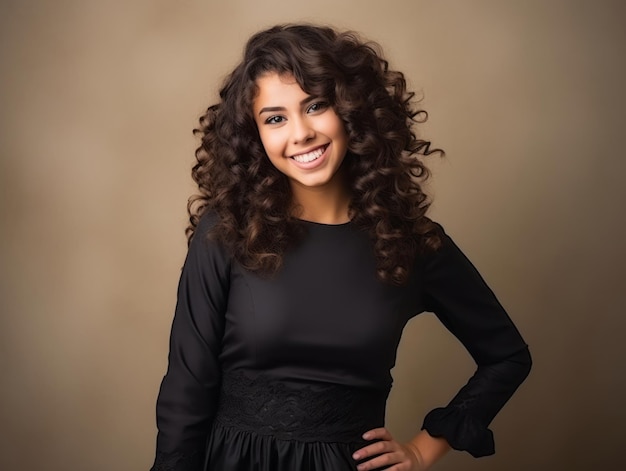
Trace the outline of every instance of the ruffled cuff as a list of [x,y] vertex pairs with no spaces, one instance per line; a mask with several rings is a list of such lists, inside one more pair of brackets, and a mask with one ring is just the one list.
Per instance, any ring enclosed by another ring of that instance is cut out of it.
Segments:
[[426,429],[431,436],[445,438],[453,449],[469,452],[472,456],[477,457],[491,455],[495,453],[495,446],[492,432],[485,426],[481,424],[475,419],[469,416],[459,409],[452,407],[438,408],[428,413],[424,420],[422,429]]

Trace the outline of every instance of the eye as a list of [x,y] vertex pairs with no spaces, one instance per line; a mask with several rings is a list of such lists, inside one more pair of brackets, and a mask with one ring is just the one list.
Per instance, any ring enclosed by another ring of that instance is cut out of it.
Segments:
[[329,104],[327,102],[323,101],[319,101],[312,103],[307,109],[307,113],[314,113],[323,111],[328,108]]
[[284,117],[279,115],[274,115],[269,117],[263,122],[266,124],[279,124],[283,122],[284,121]]

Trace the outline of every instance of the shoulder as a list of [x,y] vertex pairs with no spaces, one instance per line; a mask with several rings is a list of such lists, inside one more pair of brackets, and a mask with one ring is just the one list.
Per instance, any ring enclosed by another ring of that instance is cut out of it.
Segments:
[[430,221],[430,226],[428,230],[422,237],[422,241],[421,245],[422,249],[418,255],[418,262],[425,270],[429,271],[445,269],[460,264],[465,266],[469,261],[465,255],[457,245],[453,239],[445,229],[443,225],[435,221]]
[[208,210],[201,215],[198,224],[194,233],[194,237],[197,235],[206,236],[212,231],[219,221],[219,217],[217,213],[213,210]]
[[230,263],[230,257],[222,243],[220,243],[214,231],[219,221],[219,215],[214,211],[210,210],[202,214],[189,243],[189,251],[205,254],[218,259],[225,263]]

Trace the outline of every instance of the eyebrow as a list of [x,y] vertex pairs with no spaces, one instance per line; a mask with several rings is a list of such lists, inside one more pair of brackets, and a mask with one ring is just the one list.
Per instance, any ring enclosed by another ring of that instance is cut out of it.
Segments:
[[[258,114],[260,115],[264,113],[270,112],[285,111],[286,109],[287,108],[280,106],[276,106],[278,107],[265,107],[260,110]],[[300,106],[301,106],[305,105],[318,98],[319,97],[317,97],[313,95],[309,95],[308,97],[300,101]]]

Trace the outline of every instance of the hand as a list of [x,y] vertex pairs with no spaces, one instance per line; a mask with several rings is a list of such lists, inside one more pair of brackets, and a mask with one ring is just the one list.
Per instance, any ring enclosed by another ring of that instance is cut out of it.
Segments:
[[424,471],[421,455],[418,449],[413,444],[401,444],[394,440],[389,431],[385,428],[377,428],[367,432],[362,436],[366,440],[381,440],[356,451],[353,455],[354,460],[364,460],[370,457],[374,457],[361,463],[356,467],[360,471],[373,470],[381,468],[385,466],[387,471]]

